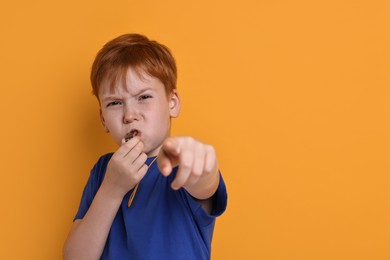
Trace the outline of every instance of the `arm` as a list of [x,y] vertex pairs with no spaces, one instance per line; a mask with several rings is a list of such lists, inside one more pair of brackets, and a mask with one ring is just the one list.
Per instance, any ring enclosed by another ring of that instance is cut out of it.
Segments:
[[75,220],[64,247],[64,259],[99,259],[103,251],[111,225],[123,198],[116,198],[112,196],[109,196],[109,192],[106,187],[102,184],[84,218],[80,220]]
[[217,189],[220,179],[216,154],[214,148],[207,144],[202,143],[190,137],[175,137],[166,139],[163,144],[158,157],[158,165],[161,172],[164,176],[168,176],[172,171],[173,167],[178,165],[179,167],[175,180],[172,183],[172,188],[177,190],[182,187],[186,189],[201,205],[210,214],[212,207],[212,200],[211,198]]
[[64,246],[64,259],[75,259],[79,260],[86,259],[100,259],[113,221],[123,199],[124,195],[140,181],[146,173],[147,169],[145,162],[147,158],[146,154],[142,152],[143,145],[139,138],[134,138],[127,143],[123,142],[122,146],[115,152],[109,161],[104,179],[89,208],[83,219],[75,221]]

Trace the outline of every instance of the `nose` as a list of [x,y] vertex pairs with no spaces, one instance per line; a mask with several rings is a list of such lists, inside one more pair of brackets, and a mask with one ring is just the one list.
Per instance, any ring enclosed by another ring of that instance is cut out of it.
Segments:
[[135,121],[139,121],[140,117],[140,116],[136,108],[128,106],[125,106],[124,109],[123,118],[123,122],[124,124],[128,124],[133,122]]

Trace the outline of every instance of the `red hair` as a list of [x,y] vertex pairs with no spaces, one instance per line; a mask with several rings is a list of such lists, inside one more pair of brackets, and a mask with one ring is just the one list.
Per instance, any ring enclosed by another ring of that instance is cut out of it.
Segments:
[[106,43],[103,47],[97,54],[92,66],[91,74],[90,78],[94,95],[98,98],[99,89],[103,81],[108,81],[112,89],[119,80],[123,80],[124,86],[126,82],[126,75],[129,68],[133,69],[140,75],[144,72],[160,80],[163,84],[167,95],[176,89],[177,73],[176,63],[169,49],[165,46],[155,41],[151,41],[145,36],[138,34],[124,34]]

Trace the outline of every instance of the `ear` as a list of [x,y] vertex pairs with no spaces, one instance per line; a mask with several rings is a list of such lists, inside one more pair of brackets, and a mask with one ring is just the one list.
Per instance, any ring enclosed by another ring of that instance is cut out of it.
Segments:
[[100,119],[103,127],[106,133],[109,133],[109,129],[107,127],[105,123],[105,121],[101,108],[99,110]]
[[178,117],[180,112],[180,98],[178,93],[176,89],[174,89],[171,93],[169,97],[169,104],[170,116],[174,118]]

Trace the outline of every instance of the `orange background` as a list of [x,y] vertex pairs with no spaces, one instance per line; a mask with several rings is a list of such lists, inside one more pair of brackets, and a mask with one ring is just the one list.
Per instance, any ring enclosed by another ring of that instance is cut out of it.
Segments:
[[97,101],[90,94],[89,73],[94,56],[105,42],[123,33],[136,32],[144,34],[169,46],[176,57],[179,69],[178,87],[182,98],[182,115],[173,122],[173,135],[191,135],[216,147],[229,194],[228,210],[217,222],[213,243],[213,259],[275,259],[301,260],[390,259],[390,73],[390,5],[388,1],[336,0],[324,1],[294,0],[190,1],[170,0],[126,1],[122,0],[104,1],[59,1],[40,0],[36,1],[2,1],[0,9],[1,137],[0,242],[0,259],[61,259],[62,246],[68,232],[90,169],[100,155],[115,149],[115,145],[100,126]]

